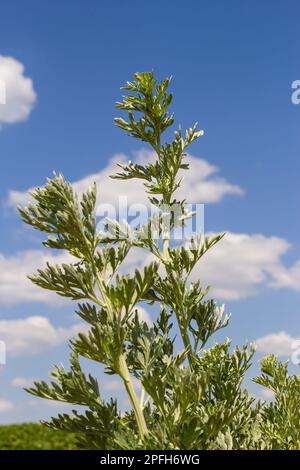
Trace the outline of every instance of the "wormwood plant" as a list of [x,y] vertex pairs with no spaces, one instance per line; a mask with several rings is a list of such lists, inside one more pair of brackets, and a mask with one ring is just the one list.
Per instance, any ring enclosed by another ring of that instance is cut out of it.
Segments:
[[[70,369],[66,370],[60,365],[54,368],[51,383],[37,382],[27,392],[42,398],[78,405],[71,414],[60,414],[44,424],[51,428],[76,433],[81,447],[91,449],[300,449],[300,382],[298,376],[288,376],[286,364],[280,364],[273,355],[262,361],[262,376],[255,378],[256,382],[274,391],[275,400],[270,404],[257,403],[241,385],[254,352],[252,347],[232,348],[229,340],[206,347],[213,334],[228,324],[229,316],[208,295],[208,289],[197,282],[189,283],[189,276],[198,262],[222,238],[223,234],[203,239],[199,236],[191,239],[189,246],[170,243],[172,232],[194,214],[188,212],[186,202],[176,200],[174,194],[180,185],[179,170],[188,170],[187,147],[203,135],[196,125],[183,133],[178,129],[169,143],[162,140],[163,133],[173,124],[174,119],[169,110],[173,96],[168,92],[170,78],[158,82],[151,73],[135,73],[133,82],[127,82],[123,89],[128,92],[116,106],[127,113],[127,120],[118,117],[114,123],[130,136],[149,144],[156,154],[156,159],[144,165],[131,163],[120,165],[120,170],[113,178],[142,180],[151,203],[158,211],[145,225],[134,230],[114,220],[108,220],[104,231],[97,230],[95,213],[96,187],[91,188],[79,198],[61,174],[48,180],[46,185],[31,192],[34,202],[19,210],[24,222],[49,235],[43,244],[48,248],[69,252],[73,261],[60,265],[48,265],[29,278],[37,285],[78,302],[76,314],[90,326],[86,333],[80,333],[70,341]],[[105,402],[101,396],[101,385],[94,376],[85,374],[81,367],[82,357],[104,366],[106,374],[119,376],[131,403],[131,410],[122,413],[115,398]],[[151,254],[154,261],[132,275],[120,275],[120,268],[132,250],[137,248]],[[138,305],[146,303],[158,306],[157,320],[150,326],[139,317]],[[180,331],[181,348],[174,348],[174,331]],[[152,236],[153,225],[158,233],[157,239]]]

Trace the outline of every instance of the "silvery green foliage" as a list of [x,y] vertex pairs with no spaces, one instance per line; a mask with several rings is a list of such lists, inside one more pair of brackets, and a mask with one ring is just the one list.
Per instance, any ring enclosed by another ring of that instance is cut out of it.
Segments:
[[280,363],[276,356],[272,355],[265,358],[261,361],[261,367],[262,375],[253,380],[264,387],[273,392],[274,397],[273,401],[264,407],[262,411],[262,419],[261,430],[265,440],[265,447],[272,449],[300,450],[300,375],[288,375],[288,362]]
[[[156,154],[156,160],[144,165],[130,163],[120,166],[120,171],[112,177],[120,179],[142,179],[151,202],[160,210],[148,224],[131,232],[113,220],[108,220],[105,233],[97,231],[95,214],[96,186],[91,187],[80,199],[61,174],[49,179],[44,187],[35,189],[31,194],[35,201],[26,208],[18,208],[25,223],[49,235],[43,244],[48,248],[68,251],[73,261],[62,265],[48,265],[29,278],[37,285],[78,302],[75,313],[89,325],[89,331],[79,334],[70,341],[70,369],[66,370],[60,365],[53,370],[51,383],[37,382],[28,392],[39,397],[76,405],[76,410],[68,414],[61,414],[45,423],[48,427],[76,432],[81,447],[91,449],[299,449],[300,434],[300,383],[297,376],[288,377],[286,365],[278,363],[275,357],[266,358],[262,364],[263,375],[254,380],[274,391],[275,401],[268,405],[257,403],[242,386],[254,352],[250,347],[232,348],[229,340],[207,348],[207,343],[214,333],[228,325],[229,317],[208,295],[208,289],[198,282],[190,283],[189,276],[198,262],[222,238],[223,234],[202,240],[200,236],[192,239],[189,247],[170,246],[168,233],[164,231],[164,219],[167,206],[171,230],[193,215],[186,212],[185,201],[175,201],[174,193],[181,183],[178,172],[189,168],[186,152],[189,145],[203,135],[196,125],[185,132],[175,131],[172,142],[162,143],[163,132],[173,124],[174,116],[168,112],[173,97],[168,91],[171,79],[156,82],[153,73],[137,73],[123,88],[128,92],[116,106],[127,113],[127,119],[117,118],[114,122],[130,136],[148,143]],[[122,413],[116,400],[104,401],[96,378],[82,372],[81,357],[103,365],[107,374],[119,376],[131,403],[131,411]],[[134,246],[152,254],[153,262],[133,275],[120,275],[120,268]],[[146,303],[158,305],[160,313],[151,327],[138,317],[138,305]],[[181,336],[181,350],[174,347],[174,322]],[[180,219],[171,211],[176,202],[186,214]],[[150,225],[158,230],[160,241],[152,239]],[[140,384],[141,398],[136,395],[135,381]]]

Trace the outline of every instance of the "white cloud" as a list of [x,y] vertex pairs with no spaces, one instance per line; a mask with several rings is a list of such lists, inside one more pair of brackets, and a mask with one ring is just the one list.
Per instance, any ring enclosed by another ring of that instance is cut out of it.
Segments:
[[38,250],[27,250],[11,256],[6,256],[0,253],[0,304],[15,304],[20,302],[43,301],[41,302],[63,303],[65,299],[52,292],[42,289],[32,283],[27,277],[29,274],[33,274],[37,269],[45,266],[47,261],[53,264],[67,262],[70,258],[69,254],[61,253],[54,255],[49,252]]
[[300,290],[300,259],[292,267],[288,268],[282,265],[278,266],[274,273],[274,279],[271,283],[271,286],[275,288],[290,288],[294,290]]
[[287,333],[282,331],[278,333],[273,333],[259,338],[255,340],[255,344],[258,351],[265,354],[276,354],[279,356],[290,356],[295,350],[295,346],[298,342],[299,345],[300,338],[293,337]]
[[44,399],[41,400],[38,396],[33,398],[26,401],[26,402],[30,407],[35,408],[38,410],[44,411],[46,405],[46,407],[55,409],[57,411],[61,412],[65,412],[69,410],[74,409],[74,405],[73,405],[66,403],[61,402],[56,400]]
[[[187,156],[186,161],[190,163],[190,171],[181,171],[179,176],[183,176],[184,178],[182,186],[176,194],[177,199],[184,198],[190,203],[214,203],[219,201],[225,196],[230,194],[237,195],[242,195],[243,191],[239,186],[231,184],[224,179],[218,176],[219,169],[205,160],[191,156]],[[121,170],[117,167],[117,163],[124,163],[128,162],[128,157],[123,154],[117,154],[110,160],[105,168],[99,172],[87,176],[77,181],[73,182],[73,186],[79,195],[95,182],[97,183],[98,191],[98,203],[105,204],[113,204],[117,209],[119,202],[119,196],[123,196],[127,198],[128,205],[137,203],[147,205],[148,201],[145,193],[145,189],[142,182],[138,180],[134,181],[123,181],[111,179],[109,176],[116,173]],[[9,191],[8,201],[8,205],[13,207],[18,204],[25,205],[29,202],[28,191],[34,189],[31,188],[25,192],[13,190]],[[144,150],[135,153],[134,162],[143,163],[154,159],[154,153]]]
[[261,395],[257,397],[262,399],[268,402],[270,402],[274,400],[274,392],[272,390],[265,388],[261,390],[260,394]]
[[11,381],[11,385],[14,387],[19,388],[28,388],[32,386],[35,379],[27,377],[16,377]]
[[0,399],[0,413],[3,413],[11,411],[15,408],[14,404],[11,401]]
[[142,307],[138,307],[137,309],[138,311],[138,315],[141,320],[145,322],[150,326],[151,326],[152,322],[152,320],[149,313],[146,309]]
[[124,389],[124,385],[121,380],[114,379],[110,380],[109,381],[106,377],[105,380],[101,381],[100,385],[102,389],[109,392],[113,392],[120,391]]
[[[300,283],[296,282],[295,275],[299,272],[294,268],[298,263],[290,268],[285,267],[281,258],[290,249],[290,244],[284,239],[272,236],[268,237],[261,234],[242,234],[227,232],[224,238],[207,253],[198,264],[192,276],[194,280],[199,278],[205,283],[212,286],[211,294],[222,299],[238,300],[238,299],[257,294],[260,288],[282,288],[287,287],[293,289],[300,290]],[[284,283],[282,273],[285,273]]]
[[32,109],[36,101],[36,94],[33,88],[32,79],[24,76],[24,65],[13,57],[0,56],[0,80],[2,85],[2,95],[5,89],[5,103],[0,102],[0,124],[8,124],[26,120],[29,116]]
[[[102,381],[100,381],[100,387],[101,391],[102,389],[108,392],[115,392],[124,391],[124,384],[121,379],[111,379],[110,381],[106,375]],[[136,390],[137,393],[139,393],[141,389],[141,382],[137,379],[135,377],[131,377],[131,380],[133,385]]]
[[49,348],[57,346],[70,338],[80,331],[84,331],[85,325],[81,323],[72,325],[71,327],[57,327],[52,324],[51,323],[48,318],[41,316],[31,316],[23,319],[5,320],[0,320],[0,339],[5,342],[8,355],[16,357],[16,356],[33,355]]

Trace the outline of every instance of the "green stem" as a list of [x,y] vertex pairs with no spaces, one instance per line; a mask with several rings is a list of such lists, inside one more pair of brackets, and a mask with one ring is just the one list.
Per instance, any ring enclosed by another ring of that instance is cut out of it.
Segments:
[[[187,327],[182,321],[177,312],[175,312],[176,314],[177,321],[182,339],[184,347],[188,349],[188,358],[191,370],[193,366],[191,357],[191,344],[189,336],[187,331]],[[162,255],[162,259],[166,262],[168,262],[170,258],[169,251],[169,238],[163,238]],[[159,158],[160,158],[161,148],[161,138],[159,130],[157,133],[157,143],[155,149]],[[173,193],[169,193],[167,194],[163,194],[163,205],[167,205],[170,206],[171,198]],[[183,308],[182,310],[182,318],[184,315]]]
[[166,238],[164,239],[163,240],[163,248],[162,252],[164,260],[168,261],[169,259],[169,240],[170,239]]
[[[175,312],[176,314],[177,321],[179,328],[182,340],[185,348],[189,350],[187,356],[191,370],[193,368],[192,353],[192,351],[190,339],[188,334],[187,327],[182,321],[179,316],[177,312]],[[183,317],[183,312],[181,314]]]
[[143,386],[142,387],[140,399],[140,405],[143,411],[144,406],[145,392],[145,390]]
[[[119,360],[119,374],[123,381],[131,403],[133,408],[136,419],[139,432],[141,438],[143,438],[148,431],[142,408],[139,403],[136,393],[133,386],[127,364],[125,355],[121,353]],[[97,273],[97,280],[98,286],[106,305],[108,312],[109,317],[112,321],[113,317],[113,311],[111,303],[105,292],[102,280]]]
[[141,438],[143,438],[148,431],[146,423],[141,406],[140,405],[132,383],[126,362],[124,355],[120,356],[120,374],[124,382],[125,387],[130,399],[135,415],[139,431]]

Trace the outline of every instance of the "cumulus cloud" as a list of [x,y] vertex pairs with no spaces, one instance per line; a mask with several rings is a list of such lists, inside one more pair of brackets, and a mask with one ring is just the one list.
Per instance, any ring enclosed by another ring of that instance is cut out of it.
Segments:
[[26,120],[30,114],[36,101],[36,94],[33,87],[32,79],[24,75],[24,65],[13,57],[0,56],[0,95],[0,124],[10,124]]
[[108,380],[106,377],[101,383],[101,388],[106,391],[111,392],[115,392],[123,390],[124,386],[124,385],[120,379],[114,379]]
[[257,294],[262,287],[277,288],[288,288],[300,290],[300,282],[297,283],[295,277],[299,274],[295,266],[287,267],[283,264],[282,257],[290,248],[290,244],[284,239],[272,236],[268,237],[261,234],[243,234],[227,232],[224,238],[216,245],[211,250],[208,254],[204,256],[197,266],[193,273],[193,279],[200,278],[204,282],[212,286],[212,294],[219,298],[234,300]]
[[295,352],[295,349],[300,347],[300,338],[294,337],[283,331],[277,333],[272,333],[259,338],[255,340],[256,349],[260,352],[266,354],[275,354],[279,356],[289,356]]
[[281,265],[277,266],[276,272],[274,274],[274,279],[271,283],[271,286],[275,288],[279,287],[280,288],[287,287],[285,288],[290,288],[294,290],[300,290],[300,259],[292,267],[288,268]]
[[16,304],[20,302],[27,302],[36,301],[56,303],[63,303],[64,299],[52,292],[40,288],[32,283],[27,277],[29,274],[33,274],[37,269],[45,266],[47,261],[51,264],[61,264],[70,260],[70,256],[64,253],[60,253],[55,255],[45,251],[39,250],[27,250],[11,256],[7,256],[0,253],[0,303],[5,304]]
[[[184,178],[182,186],[175,195],[180,199],[185,199],[190,203],[214,203],[218,202],[227,195],[242,195],[243,191],[238,185],[232,184],[225,179],[219,176],[219,169],[215,166],[203,159],[194,157],[189,155],[185,160],[190,163],[190,171],[187,172],[182,170],[179,177],[183,176]],[[118,208],[119,206],[119,197],[122,196],[126,198],[128,204],[133,204],[138,203],[147,205],[148,201],[145,193],[145,189],[142,182],[138,180],[132,184],[132,181],[121,181],[111,179],[110,175],[117,173],[119,170],[116,163],[128,163],[128,157],[123,154],[117,154],[110,160],[105,168],[97,173],[89,175],[77,181],[73,182],[73,186],[79,195],[95,182],[97,183],[98,191],[98,204],[111,204]],[[34,188],[30,188],[26,192],[13,190],[9,191],[7,204],[12,207],[18,204],[26,205],[29,200],[28,191]],[[143,163],[154,159],[154,153],[144,150],[135,153],[132,161],[138,163]]]
[[44,350],[57,346],[72,337],[80,331],[83,331],[86,327],[81,322],[68,327],[57,327],[52,324],[48,318],[41,316],[31,316],[23,319],[0,320],[0,339],[5,342],[8,355],[14,357],[28,355],[33,355],[39,353]]
[[262,389],[258,397],[258,398],[262,398],[264,400],[268,402],[270,402],[274,400],[274,392],[272,390],[264,388],[265,389]]
[[2,399],[0,399],[0,413],[10,412],[11,411],[15,408],[14,404],[10,401]]
[[152,322],[152,320],[149,313],[146,309],[142,307],[138,307],[138,314],[140,319],[145,322],[150,326],[151,326]]
[[55,409],[56,412],[65,412],[70,411],[74,409],[74,405],[69,404],[67,403],[63,403],[59,401],[47,399],[42,400],[38,397],[34,397],[26,401],[27,405],[40,411],[44,412],[45,408],[45,406],[51,408]]
[[[109,380],[107,376],[105,376],[103,381],[100,381],[100,388],[104,390],[111,393],[116,392],[123,391],[124,389],[124,384],[121,379],[118,378],[114,379],[110,379]],[[138,394],[141,389],[141,382],[137,379],[134,377],[131,378],[133,385],[136,390]]]
[[11,385],[14,387],[19,388],[27,388],[31,387],[35,379],[30,378],[26,377],[16,377],[11,381]]

